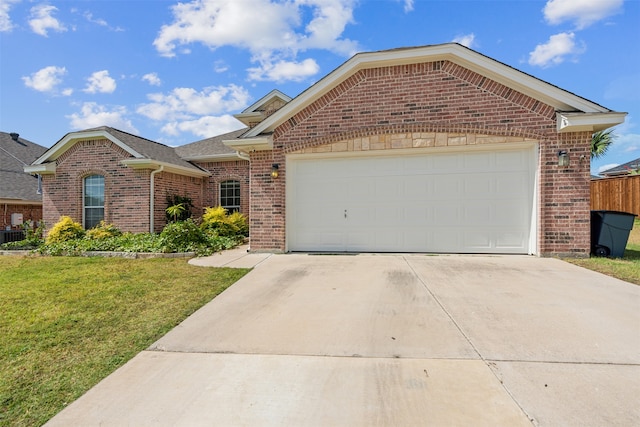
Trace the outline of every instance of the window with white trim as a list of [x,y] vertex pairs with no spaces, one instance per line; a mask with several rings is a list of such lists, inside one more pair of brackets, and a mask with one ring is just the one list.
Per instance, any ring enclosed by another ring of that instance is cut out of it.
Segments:
[[91,175],[83,178],[83,224],[85,229],[91,229],[104,219],[104,176],[100,175]]
[[236,180],[228,180],[220,183],[220,206],[226,209],[228,213],[240,211],[240,182]]

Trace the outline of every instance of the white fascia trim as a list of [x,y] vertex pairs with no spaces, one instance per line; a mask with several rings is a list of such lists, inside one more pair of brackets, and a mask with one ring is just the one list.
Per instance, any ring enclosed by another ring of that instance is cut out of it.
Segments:
[[141,158],[144,156],[132,149],[132,148],[105,131],[101,130],[100,131],[82,132],[73,132],[68,134],[48,150],[39,158],[33,163],[34,165],[57,159],[75,144],[79,140],[105,139],[109,140],[136,158]]
[[236,153],[232,153],[209,155],[205,155],[186,157],[181,157],[187,161],[200,161],[213,162],[232,161],[245,160],[237,152]]
[[169,172],[185,176],[196,177],[207,177],[212,175],[209,172],[197,170],[164,162],[144,158],[142,159],[126,159],[121,161],[120,163],[134,169],[150,169],[155,170],[161,167],[164,167],[163,171]]
[[250,137],[273,130],[287,119],[319,98],[332,88],[359,70],[387,66],[446,60],[453,62],[550,105],[561,111],[578,111],[603,113],[611,111],[599,105],[536,78],[455,43],[389,51],[357,54],[343,64],[248,132],[245,136]]
[[614,112],[604,113],[591,113],[569,112],[556,112],[557,124],[557,131],[561,133],[586,131],[595,132],[607,129],[620,124],[624,122],[627,113]]
[[265,151],[273,149],[273,143],[272,138],[268,137],[255,137],[253,138],[242,138],[231,140],[227,140],[223,141],[224,145],[233,149],[239,152],[249,153],[256,151]]
[[290,102],[293,99],[288,96],[277,89],[275,89],[270,92],[245,109],[240,115],[248,114],[252,113],[259,107],[274,98],[278,98],[282,99],[286,103]]
[[45,175],[50,174],[56,174],[56,162],[50,162],[48,163],[43,163],[36,165],[28,165],[23,167],[24,173]]

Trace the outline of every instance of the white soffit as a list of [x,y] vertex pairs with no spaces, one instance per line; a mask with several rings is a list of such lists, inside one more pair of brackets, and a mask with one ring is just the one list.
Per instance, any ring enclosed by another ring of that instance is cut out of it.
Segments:
[[43,163],[35,165],[29,165],[22,167],[25,173],[45,175],[48,174],[56,174],[56,162],[46,162],[48,163]]
[[557,132],[571,132],[588,131],[595,132],[607,129],[620,124],[624,122],[627,113],[612,112],[608,113],[587,113],[565,112],[557,112]]
[[250,153],[250,152],[272,150],[273,148],[273,143],[272,138],[268,137],[258,137],[256,138],[242,138],[231,140],[227,140],[223,141],[224,145],[233,149],[239,152]]
[[120,163],[128,167],[135,169],[158,169],[162,166],[164,167],[163,171],[177,174],[185,176],[198,177],[206,177],[211,175],[210,173],[203,170],[198,170],[160,161],[157,161],[145,158],[139,159],[126,159],[121,161]]
[[457,64],[552,106],[559,111],[578,111],[588,113],[609,113],[611,110],[548,83],[456,43],[412,48],[405,48],[380,52],[362,53],[357,54],[343,64],[248,132],[245,136],[250,137],[271,131],[296,113],[312,103],[359,70],[363,69],[447,60]]

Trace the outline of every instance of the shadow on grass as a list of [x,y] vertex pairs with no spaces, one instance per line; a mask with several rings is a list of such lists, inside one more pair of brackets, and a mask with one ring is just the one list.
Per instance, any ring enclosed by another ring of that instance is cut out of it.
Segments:
[[640,260],[640,250],[630,249],[626,249],[624,255],[622,259],[631,261]]

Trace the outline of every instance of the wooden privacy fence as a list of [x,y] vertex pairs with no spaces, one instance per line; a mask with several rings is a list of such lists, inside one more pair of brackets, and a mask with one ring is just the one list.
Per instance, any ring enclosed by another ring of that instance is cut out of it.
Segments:
[[591,210],[608,210],[632,213],[640,216],[640,175],[626,175],[628,176],[600,179],[591,181]]

